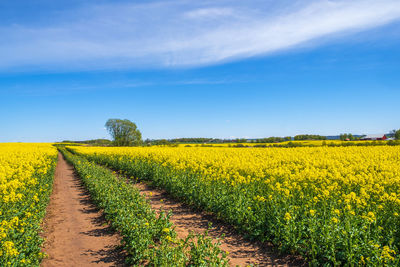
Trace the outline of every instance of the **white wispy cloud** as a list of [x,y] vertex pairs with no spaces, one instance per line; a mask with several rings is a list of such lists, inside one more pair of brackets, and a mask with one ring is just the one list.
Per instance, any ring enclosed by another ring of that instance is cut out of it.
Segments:
[[69,12],[44,14],[49,17],[48,22],[33,26],[26,24],[0,25],[0,70],[15,69],[54,69],[69,70],[96,69],[200,66],[258,56],[289,49],[324,38],[332,38],[340,33],[351,34],[388,24],[400,19],[400,2],[396,0],[358,0],[348,1],[344,0],[284,1],[243,1],[221,1],[194,3],[190,1],[164,1],[141,4],[120,3],[86,6]]
[[217,18],[225,16],[231,16],[234,14],[234,10],[231,8],[200,8],[198,9],[192,10],[185,13],[184,12],[184,17],[192,19],[210,19]]

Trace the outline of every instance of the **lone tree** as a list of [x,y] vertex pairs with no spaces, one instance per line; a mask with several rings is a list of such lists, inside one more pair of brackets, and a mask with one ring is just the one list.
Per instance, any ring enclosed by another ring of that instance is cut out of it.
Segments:
[[119,119],[110,119],[106,122],[105,126],[112,137],[114,145],[119,146],[133,146],[138,145],[142,143],[142,137],[141,133],[137,128],[136,124],[127,119],[123,120]]

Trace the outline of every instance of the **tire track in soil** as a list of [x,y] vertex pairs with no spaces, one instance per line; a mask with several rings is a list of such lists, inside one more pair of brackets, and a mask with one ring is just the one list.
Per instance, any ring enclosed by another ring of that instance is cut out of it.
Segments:
[[255,241],[249,241],[235,231],[232,226],[227,225],[219,220],[212,214],[204,212],[194,211],[191,207],[173,199],[166,191],[155,188],[144,182],[133,183],[130,179],[131,184],[140,190],[141,194],[149,200],[152,208],[158,212],[162,209],[167,212],[172,211],[171,221],[174,225],[177,233],[180,238],[184,238],[192,231],[199,233],[204,233],[208,228],[209,223],[212,222],[212,229],[209,230],[209,236],[215,239],[224,235],[225,237],[220,240],[222,250],[229,252],[228,256],[231,266],[246,266],[252,264],[256,266],[307,266],[300,256],[286,255],[280,255],[275,251],[272,244]]
[[85,189],[80,180],[74,172],[74,168],[68,164],[59,152],[55,175],[53,189],[43,226],[44,230],[43,236],[45,239],[43,251],[48,254],[48,258],[44,259],[41,265],[45,267],[56,266],[124,266],[125,256],[124,251],[119,247],[121,238],[107,223],[102,212],[93,204],[88,193]]

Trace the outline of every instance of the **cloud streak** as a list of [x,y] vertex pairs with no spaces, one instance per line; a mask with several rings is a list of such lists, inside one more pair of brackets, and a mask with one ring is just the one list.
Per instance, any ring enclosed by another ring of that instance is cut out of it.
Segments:
[[26,24],[0,25],[0,70],[15,69],[40,69],[85,70],[125,68],[147,68],[192,67],[215,64],[269,54],[294,48],[324,38],[330,38],[342,33],[350,34],[370,29],[391,23],[400,19],[400,1],[394,0],[371,1],[373,0],[335,1],[322,0],[314,1],[292,1],[281,1],[249,1],[239,4],[235,1],[219,1],[194,3],[183,1],[163,1],[144,4],[129,4],[125,3],[96,5],[81,7],[75,10],[57,14],[49,13],[48,22],[33,26]]

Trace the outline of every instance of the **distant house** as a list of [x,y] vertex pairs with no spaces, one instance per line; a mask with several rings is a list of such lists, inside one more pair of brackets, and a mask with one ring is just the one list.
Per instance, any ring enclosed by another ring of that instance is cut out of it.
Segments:
[[387,140],[387,136],[384,134],[370,134],[368,135],[367,135],[361,138],[360,140]]

